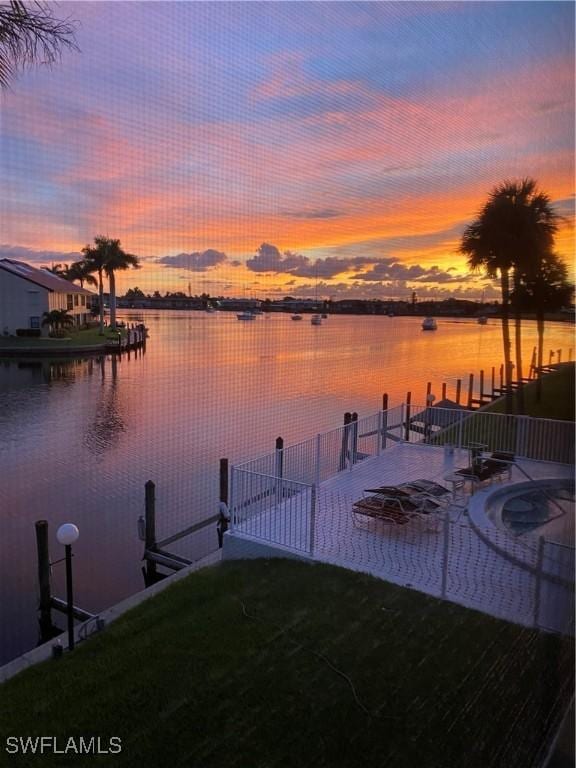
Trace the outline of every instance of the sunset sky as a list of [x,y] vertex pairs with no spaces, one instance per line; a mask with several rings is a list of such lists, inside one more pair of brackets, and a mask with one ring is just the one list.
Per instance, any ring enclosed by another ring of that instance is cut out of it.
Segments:
[[100,233],[121,239],[123,249],[142,257],[142,269],[119,276],[119,292],[137,285],[146,292],[177,290],[233,296],[312,296],[340,298],[402,297],[414,290],[423,298],[497,296],[493,286],[470,276],[457,250],[460,236],[496,183],[525,176],[534,176],[565,219],[557,239],[558,252],[572,265],[574,250],[574,4],[569,2],[392,2],[119,2],[58,3],[55,14],[77,20],[78,52],[67,52],[56,66],[25,72],[0,97],[0,211],[0,256],[42,264],[77,261],[82,247]]

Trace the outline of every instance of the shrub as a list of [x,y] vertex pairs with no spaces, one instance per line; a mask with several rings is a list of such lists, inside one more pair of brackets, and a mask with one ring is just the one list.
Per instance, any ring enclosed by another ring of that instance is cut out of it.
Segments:
[[55,329],[51,331],[50,330],[49,336],[50,338],[54,338],[59,339],[68,338],[68,332],[64,329]]
[[16,329],[16,336],[23,337],[31,337],[33,338],[41,336],[41,329],[23,328],[19,328],[21,329]]

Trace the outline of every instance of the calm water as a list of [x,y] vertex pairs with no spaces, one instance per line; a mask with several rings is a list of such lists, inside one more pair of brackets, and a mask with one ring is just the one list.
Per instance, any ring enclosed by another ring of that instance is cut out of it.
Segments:
[[[439,399],[442,381],[448,384],[448,395],[453,397],[456,380],[473,372],[501,365],[500,327],[495,321],[481,327],[473,320],[440,320],[437,333],[421,332],[419,318],[331,316],[321,327],[311,326],[307,318],[295,324],[288,315],[267,315],[249,323],[238,322],[234,313],[170,312],[122,313],[128,321],[144,319],[151,332],[145,354],[67,363],[0,361],[0,518],[3,524],[0,545],[0,664],[36,643],[36,567],[34,521],[46,518],[50,524],[53,561],[63,556],[54,538],[58,524],[74,521],[82,532],[75,550],[75,601],[88,610],[97,612],[143,587],[141,568],[142,544],[137,537],[136,520],[143,511],[144,483],[150,478],[157,484],[157,521],[161,538],[217,512],[219,457],[227,457],[233,462],[269,452],[279,434],[289,444],[340,424],[345,410],[367,415],[380,408],[384,391],[395,405],[411,390],[415,402],[423,402],[428,380]],[[211,528],[181,545],[180,553],[196,558],[217,547],[216,532]],[[563,349],[565,357],[573,343],[573,327],[550,324],[545,349]],[[535,323],[524,323],[526,363],[536,342]],[[64,596],[62,565],[54,566],[54,593]]]

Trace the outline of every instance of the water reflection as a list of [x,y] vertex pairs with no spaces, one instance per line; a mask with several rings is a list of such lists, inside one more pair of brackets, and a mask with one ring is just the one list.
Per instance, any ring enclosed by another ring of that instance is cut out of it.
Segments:
[[[99,370],[101,386],[97,396],[93,417],[84,435],[83,443],[93,456],[100,456],[110,448],[118,445],[122,436],[126,429],[125,422],[122,416],[118,385],[118,359],[116,355],[112,355],[108,358],[104,357],[98,358],[97,365]],[[107,367],[109,367],[109,376],[107,376]]]

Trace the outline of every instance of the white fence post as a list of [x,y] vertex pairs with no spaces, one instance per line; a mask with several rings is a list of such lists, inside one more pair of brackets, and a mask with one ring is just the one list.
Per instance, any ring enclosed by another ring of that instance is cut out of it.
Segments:
[[309,552],[312,556],[314,552],[314,548],[315,540],[314,542],[315,527],[316,505],[317,490],[315,486],[311,486],[310,509],[310,535]]
[[515,450],[516,456],[527,457],[527,447],[526,443],[527,429],[527,421],[528,417],[520,415],[516,417],[517,419],[516,443]]
[[234,486],[235,470],[234,466],[230,466],[230,471],[229,499],[230,508],[229,509],[230,512],[229,517],[229,529],[233,531],[235,528],[235,511]]
[[446,598],[448,583],[448,570],[449,556],[450,520],[447,513],[444,520],[443,537],[443,556],[442,563],[441,586],[441,594],[442,600]]
[[320,465],[321,463],[321,435],[319,432],[316,437],[316,447],[315,470],[315,485],[317,489],[320,485],[321,479]]

